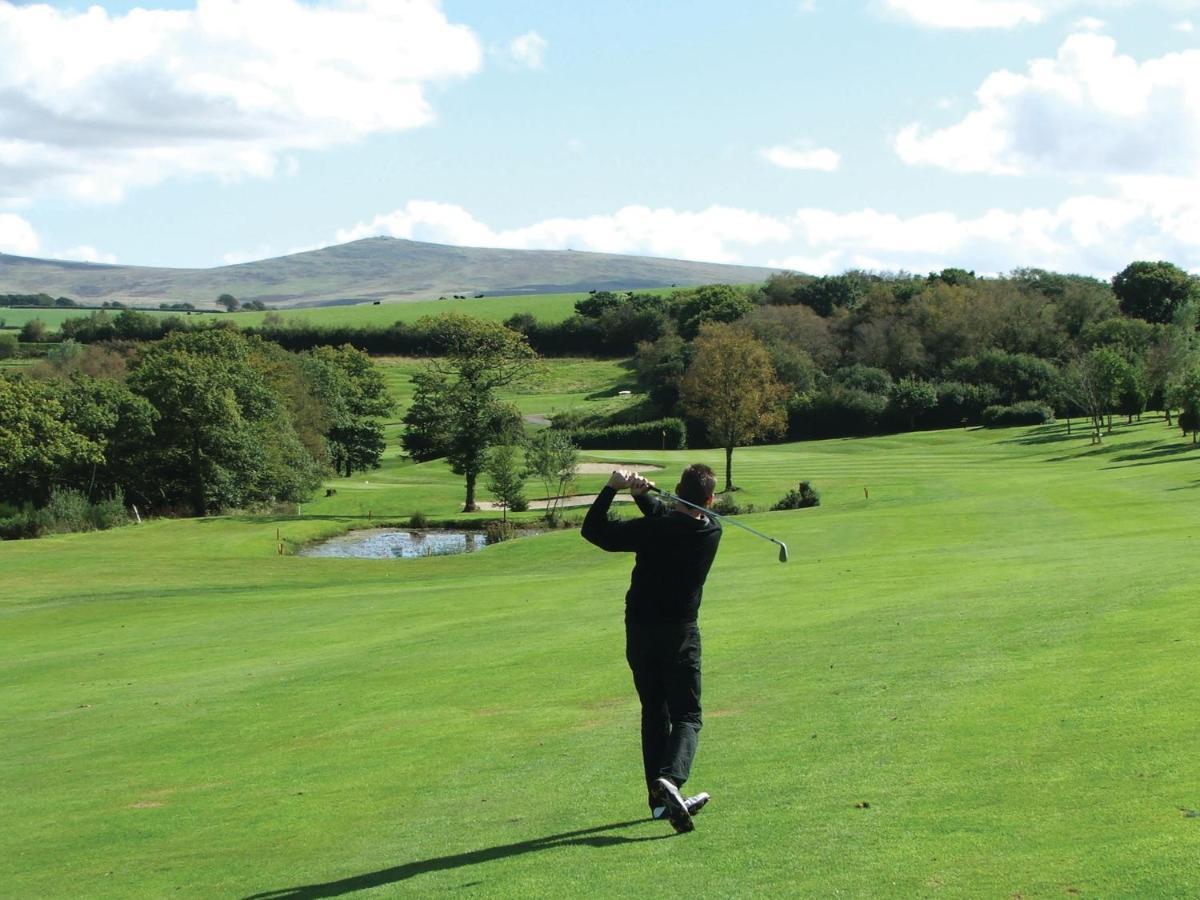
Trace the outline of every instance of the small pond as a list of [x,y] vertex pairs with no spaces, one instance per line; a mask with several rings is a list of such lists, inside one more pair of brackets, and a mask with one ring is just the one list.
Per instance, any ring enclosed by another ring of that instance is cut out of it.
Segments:
[[429,531],[384,529],[371,529],[350,532],[300,550],[299,556],[371,559],[386,559],[449,555],[470,552],[483,548],[487,544],[484,532],[433,530]]

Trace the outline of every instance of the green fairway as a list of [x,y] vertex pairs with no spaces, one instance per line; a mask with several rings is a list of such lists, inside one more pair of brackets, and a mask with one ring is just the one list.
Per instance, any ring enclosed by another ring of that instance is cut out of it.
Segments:
[[[1200,696],[1200,623],[1190,574],[1200,538],[1200,451],[1157,419],[1118,430],[1098,449],[1061,428],[954,431],[743,449],[734,456],[739,501],[767,505],[804,477],[823,493],[819,509],[751,516],[746,522],[789,543],[791,563],[779,565],[773,545],[730,527],[704,593],[706,724],[690,788],[714,794],[689,837],[644,819],[635,699],[623,655],[622,604],[631,558],[601,553],[570,530],[501,544],[473,555],[384,562],[279,557],[277,547],[346,528],[345,520],[231,518],[171,522],[2,545],[0,700],[6,816],[0,824],[0,885],[12,897],[299,897],[433,895],[470,889],[483,896],[639,896],[679,889],[701,897],[1190,897],[1200,892],[1200,787],[1195,776]],[[389,470],[397,497],[412,496],[428,514],[454,515],[462,485],[436,463]],[[612,453],[594,457],[662,462],[665,484],[686,461],[720,462],[721,451]]]

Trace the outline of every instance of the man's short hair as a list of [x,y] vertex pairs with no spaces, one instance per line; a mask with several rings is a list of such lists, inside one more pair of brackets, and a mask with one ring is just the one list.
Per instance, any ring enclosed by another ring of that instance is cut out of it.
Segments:
[[716,482],[715,474],[711,468],[702,464],[692,464],[683,470],[677,489],[677,493],[680,498],[699,506],[706,505],[714,493]]

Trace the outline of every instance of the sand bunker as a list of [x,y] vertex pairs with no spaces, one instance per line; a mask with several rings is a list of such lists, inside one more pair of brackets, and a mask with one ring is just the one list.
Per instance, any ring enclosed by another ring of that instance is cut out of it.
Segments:
[[619,462],[593,462],[578,464],[578,473],[583,474],[608,474],[617,469],[638,472],[662,471],[662,467],[648,464]]

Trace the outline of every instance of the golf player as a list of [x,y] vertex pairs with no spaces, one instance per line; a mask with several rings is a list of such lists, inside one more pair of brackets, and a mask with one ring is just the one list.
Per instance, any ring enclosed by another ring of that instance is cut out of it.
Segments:
[[[678,502],[667,503],[646,493],[654,485],[637,473],[616,470],[593,503],[582,526],[582,537],[606,551],[636,553],[625,609],[626,655],[641,704],[641,739],[644,770],[653,818],[667,817],[677,833],[693,830],[692,816],[709,800],[708,793],[685,799],[680,790],[689,776],[701,726],[701,641],[697,620],[704,582],[717,551],[722,531],[718,519]],[[705,508],[711,506],[716,477],[709,467],[695,463],[684,470],[675,491],[678,497]],[[628,487],[643,516],[627,521],[609,521],[608,513],[616,492]]]

